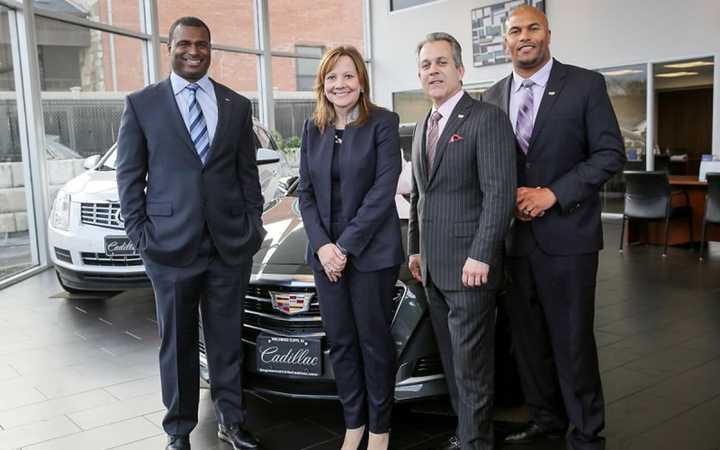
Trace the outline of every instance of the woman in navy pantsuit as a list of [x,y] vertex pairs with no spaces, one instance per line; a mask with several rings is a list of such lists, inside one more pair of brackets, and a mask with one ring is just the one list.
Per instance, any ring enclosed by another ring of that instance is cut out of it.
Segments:
[[368,448],[374,450],[387,449],[396,366],[395,352],[390,330],[394,287],[403,257],[400,226],[394,198],[401,167],[397,114],[375,106],[370,102],[367,70],[359,52],[354,47],[342,46],[328,51],[322,59],[316,79],[317,106],[313,118],[306,122],[302,140],[299,189],[300,209],[309,241],[306,258],[313,270],[324,325],[330,347],[330,355],[347,428],[342,450],[356,450],[367,426],[369,431]]

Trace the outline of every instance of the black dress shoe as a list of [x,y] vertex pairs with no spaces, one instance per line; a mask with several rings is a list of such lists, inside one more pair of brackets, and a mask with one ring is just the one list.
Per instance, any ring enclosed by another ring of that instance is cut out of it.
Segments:
[[259,442],[249,431],[245,430],[239,425],[230,425],[226,426],[219,423],[218,430],[218,438],[232,446],[234,450],[247,449],[260,449]]
[[168,435],[168,442],[164,450],[191,450],[190,440],[188,436],[176,436]]
[[550,429],[541,426],[535,423],[530,423],[527,427],[520,431],[511,434],[506,437],[503,442],[506,444],[529,444],[543,438],[558,439],[564,436],[566,430],[554,428]]
[[451,436],[444,447],[441,447],[441,450],[453,450],[460,449],[460,443],[457,437],[455,436]]

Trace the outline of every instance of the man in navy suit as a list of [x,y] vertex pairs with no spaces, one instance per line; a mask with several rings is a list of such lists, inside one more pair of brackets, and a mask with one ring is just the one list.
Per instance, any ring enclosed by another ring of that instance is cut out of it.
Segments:
[[264,238],[261,216],[263,202],[256,163],[250,101],[207,77],[211,57],[210,30],[199,18],[183,17],[171,25],[168,47],[173,69],[169,78],[128,96],[119,131],[117,177],[121,207],[127,235],[141,254],[155,294],[159,330],[161,338],[160,365],[163,402],[168,410],[162,424],[168,436],[167,449],[190,449],[189,434],[197,423],[199,393],[198,306],[201,310],[211,381],[211,392],[219,424],[218,437],[236,448],[258,448],[257,440],[243,428],[246,416],[242,390],[243,351],[241,338],[243,301],[250,274],[252,258]]
[[601,208],[599,192],[603,184],[623,167],[625,160],[624,145],[602,74],[563,64],[550,57],[550,32],[545,15],[534,7],[522,5],[513,11],[508,19],[505,42],[513,64],[513,73],[493,86],[483,95],[483,99],[504,109],[510,117],[517,140],[517,184],[516,219],[507,241],[507,263],[511,279],[510,294],[505,306],[511,321],[519,371],[530,413],[530,422],[525,429],[506,438],[504,442],[512,444],[528,443],[549,435],[564,435],[570,422],[574,427],[566,439],[573,450],[604,449],[604,439],[598,435],[604,426],[604,405],[593,326],[598,251],[602,248]]

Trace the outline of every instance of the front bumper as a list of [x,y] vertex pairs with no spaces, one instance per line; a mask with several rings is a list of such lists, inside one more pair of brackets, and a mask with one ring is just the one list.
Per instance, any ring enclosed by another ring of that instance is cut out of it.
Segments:
[[138,273],[123,273],[81,272],[55,265],[55,269],[63,285],[73,289],[92,291],[117,291],[138,288],[146,288],[151,287],[150,281],[144,272]]
[[[270,289],[293,289],[307,292],[313,289],[311,283],[290,282],[282,286],[276,285],[259,285],[255,279],[253,284],[249,287],[245,305],[245,321],[243,325],[244,363],[245,373],[243,383],[246,389],[260,393],[291,398],[316,399],[337,399],[337,394],[334,374],[329,355],[327,339],[324,335],[321,322],[316,322],[315,328],[298,329],[299,324],[291,322],[287,332],[281,331],[282,321],[289,318],[278,315],[281,319],[269,319],[267,312],[267,305],[263,298]],[[443,395],[448,392],[441,366],[424,297],[419,299],[410,289],[406,289],[398,303],[392,329],[398,357],[398,370],[396,374],[395,401],[400,402],[424,399]],[[257,362],[257,350],[255,339],[260,332],[285,337],[309,336],[321,338],[322,373],[319,377],[272,374],[259,372]],[[205,346],[201,332],[200,349],[201,378],[211,384],[205,351]],[[315,303],[305,317],[309,320],[314,311],[319,316]]]
[[48,239],[52,261],[62,284],[70,289],[92,291],[115,291],[136,288],[146,288],[151,286],[140,257],[137,253],[125,256],[117,256],[105,254],[105,237],[125,237],[124,230],[83,223],[79,220],[81,213],[81,203],[71,202],[71,221],[68,230],[61,230],[48,225]]

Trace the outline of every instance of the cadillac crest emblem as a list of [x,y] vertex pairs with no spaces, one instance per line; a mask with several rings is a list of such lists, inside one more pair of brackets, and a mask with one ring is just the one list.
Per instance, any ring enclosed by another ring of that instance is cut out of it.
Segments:
[[311,300],[314,294],[313,293],[291,292],[271,292],[270,293],[272,305],[274,309],[288,315],[294,315],[300,313],[309,311]]

